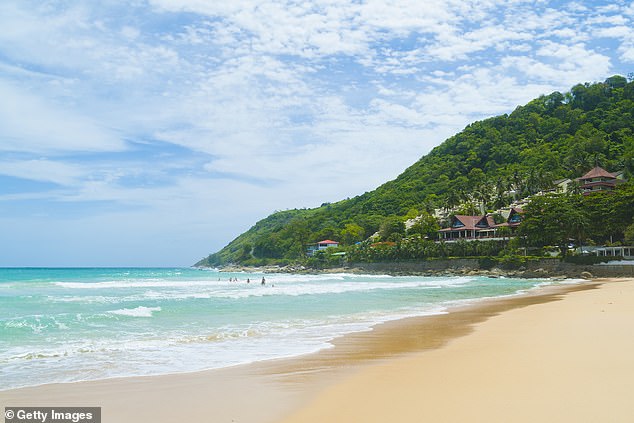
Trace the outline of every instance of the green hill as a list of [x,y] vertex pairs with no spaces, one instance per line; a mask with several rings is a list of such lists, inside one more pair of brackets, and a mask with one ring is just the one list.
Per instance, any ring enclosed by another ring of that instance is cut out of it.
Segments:
[[448,139],[408,168],[397,178],[382,185],[375,190],[355,197],[313,209],[299,209],[277,212],[260,221],[221,250],[200,261],[197,266],[214,266],[228,263],[261,264],[271,261],[295,260],[304,256],[307,244],[324,239],[333,239],[347,245],[366,239],[382,226],[438,208],[451,208],[469,201],[485,204],[487,209],[505,206],[511,201],[510,194],[525,196],[549,187],[555,179],[578,177],[598,164],[610,171],[625,170],[630,176],[634,171],[634,82],[621,76],[614,76],[601,83],[576,85],[567,93],[556,92],[535,99],[511,113],[472,123],[461,132]]

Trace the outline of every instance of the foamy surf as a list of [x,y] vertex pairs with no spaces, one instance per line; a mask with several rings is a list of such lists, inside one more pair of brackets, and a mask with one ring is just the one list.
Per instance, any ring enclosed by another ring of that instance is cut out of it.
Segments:
[[[0,269],[0,370],[3,389],[47,383],[97,379],[122,376],[147,375],[216,368],[308,353],[330,347],[333,339],[347,333],[370,330],[377,323],[407,317],[443,313],[447,304],[508,295],[532,288],[547,280],[493,279],[478,277],[429,277],[344,274],[305,275],[301,274],[224,273],[189,269],[45,269],[14,273],[9,269]],[[263,276],[267,284],[259,284]]]
[[136,317],[152,317],[153,313],[156,312],[161,311],[161,307],[148,307],[141,306],[131,309],[123,309],[108,311],[108,313],[118,315]]

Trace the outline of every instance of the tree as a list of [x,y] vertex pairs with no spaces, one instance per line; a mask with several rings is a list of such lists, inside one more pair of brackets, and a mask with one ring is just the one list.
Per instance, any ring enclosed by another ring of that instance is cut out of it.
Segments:
[[392,240],[396,237],[399,238],[403,236],[405,232],[405,225],[403,221],[399,218],[395,216],[392,216],[385,219],[381,224],[379,230],[379,234],[382,240],[387,241]]
[[252,258],[252,250],[253,248],[251,244],[244,244],[242,247],[239,258],[240,261],[244,261],[249,259]]
[[340,237],[340,233],[335,227],[328,225],[317,232],[312,236],[312,240],[319,241],[327,239],[331,239],[338,240]]
[[476,215],[480,212],[480,208],[475,204],[471,202],[470,202],[462,204],[458,209],[457,209],[455,214],[464,215]]
[[288,250],[290,258],[299,257],[304,257],[306,254],[307,243],[310,235],[310,230],[305,219],[299,218],[295,218],[285,227],[285,237],[292,240]]
[[495,234],[499,237],[502,237],[504,241],[507,241],[507,237],[508,239],[511,235],[511,230],[509,226],[502,226],[497,229],[497,233]]
[[487,205],[490,200],[490,193],[488,187],[484,186],[481,186],[473,192],[473,196],[474,200],[478,203],[480,214],[484,215],[487,209]]
[[509,185],[504,178],[500,176],[496,180],[495,184],[494,205],[496,208],[500,208],[508,204],[507,197],[507,192],[509,188]]
[[522,224],[519,228],[520,235],[524,237],[529,245],[542,247],[548,245],[556,245],[560,248],[562,255],[566,256],[570,240],[582,241],[589,222],[586,210],[580,206],[582,196],[568,195],[564,196],[558,195],[534,196],[524,210],[524,216]]
[[460,204],[460,196],[458,192],[454,189],[450,189],[445,196],[444,207],[443,207],[445,211],[449,211],[453,209],[458,205]]
[[347,224],[341,232],[341,240],[344,245],[351,245],[363,239],[365,231],[363,227],[354,223],[349,223],[351,224]]
[[633,220],[634,216],[634,184],[628,183],[617,187],[614,192],[596,193],[584,197],[582,206],[587,212],[589,217],[593,224],[588,230],[588,236],[595,241],[602,242],[622,240],[624,236],[625,225]]
[[437,232],[440,228],[440,225],[435,217],[428,213],[423,213],[412,226],[408,229],[407,234],[409,236],[415,235],[419,235],[423,238],[433,239],[437,239]]
[[634,222],[628,226],[625,230],[624,232],[624,236],[625,242],[629,245],[634,245]]
[[624,77],[619,75],[615,75],[606,79],[605,82],[609,87],[614,89],[617,88],[624,88],[627,84],[628,80]]
[[254,257],[261,258],[282,258],[284,254],[284,248],[278,235],[279,234],[264,234],[257,238],[254,244],[252,253]]

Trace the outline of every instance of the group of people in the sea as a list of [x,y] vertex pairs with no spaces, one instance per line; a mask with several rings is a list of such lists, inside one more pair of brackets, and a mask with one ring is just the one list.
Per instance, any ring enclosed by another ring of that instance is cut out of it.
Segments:
[[[236,277],[230,277],[229,280],[229,282],[239,282],[238,278]],[[263,287],[266,283],[266,281],[265,277],[262,277],[260,285],[261,284]],[[246,283],[249,284],[251,283],[250,278],[247,278]],[[218,280],[220,281],[220,277]],[[270,285],[273,286],[275,285]]]

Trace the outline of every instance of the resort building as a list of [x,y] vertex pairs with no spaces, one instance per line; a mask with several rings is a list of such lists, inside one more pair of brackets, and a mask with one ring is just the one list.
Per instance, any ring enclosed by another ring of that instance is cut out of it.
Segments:
[[570,191],[570,187],[573,180],[572,180],[568,178],[564,178],[566,179],[561,179],[553,181],[553,189],[546,191],[549,192],[562,193],[566,193]]
[[495,225],[495,229],[502,227],[509,227],[511,230],[511,234],[514,234],[521,223],[522,219],[523,210],[516,207],[514,207],[508,210],[508,214],[504,213],[502,215],[506,218],[506,222],[499,224]]
[[613,174],[598,166],[597,166],[578,179],[581,191],[585,196],[596,192],[609,191],[613,191],[618,184],[623,182],[623,180],[618,178],[618,174]]
[[316,251],[324,250],[330,247],[336,247],[340,244],[338,242],[330,240],[324,240],[312,245],[308,246],[307,250],[307,254],[309,257],[313,256]]
[[491,216],[482,215],[478,216],[454,215],[451,218],[449,227],[438,230],[439,238],[446,241],[464,239],[477,239],[494,237],[495,231],[495,224]]
[[610,246],[612,247],[604,246],[585,246],[582,248],[578,248],[577,252],[581,254],[589,254],[604,257],[621,257],[627,260],[634,260],[634,246]]
[[470,240],[499,240],[504,238],[498,234],[498,230],[503,227],[507,227],[511,230],[503,237],[514,235],[522,220],[522,210],[517,208],[511,208],[505,217],[506,221],[497,225],[491,215],[482,215],[476,216],[458,215],[452,216],[449,227],[438,230],[439,240],[445,241]]

